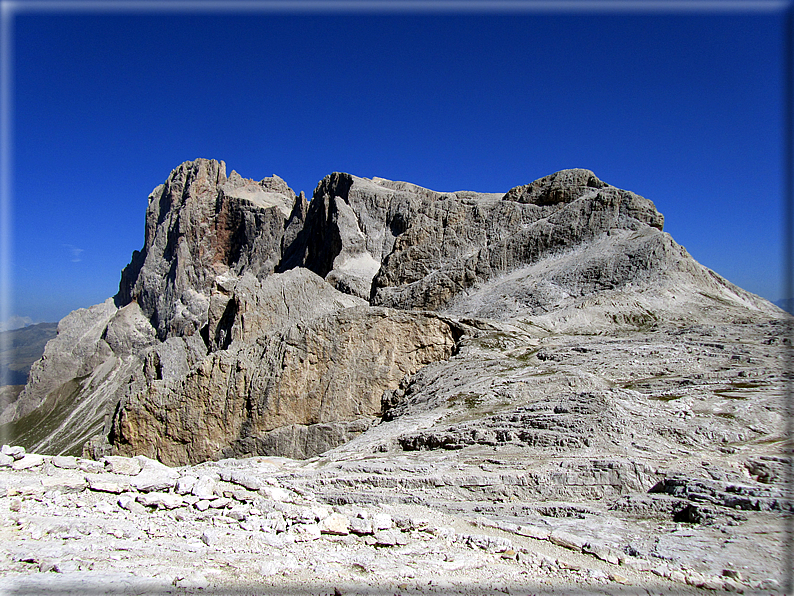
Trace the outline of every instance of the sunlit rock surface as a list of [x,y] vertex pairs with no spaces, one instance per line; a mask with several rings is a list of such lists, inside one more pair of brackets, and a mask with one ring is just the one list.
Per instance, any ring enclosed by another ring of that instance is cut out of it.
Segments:
[[[198,160],[180,165],[148,199],[145,244],[124,270],[117,297],[65,317],[19,398],[0,414],[8,441],[33,451],[7,449],[0,461],[0,506],[9,509],[4,567],[35,592],[30,569],[104,572],[101,558],[69,568],[69,548],[47,556],[26,552],[23,542],[71,532],[38,523],[42,508],[99,507],[107,520],[130,515],[129,526],[112,540],[163,540],[198,563],[210,548],[228,562],[242,539],[251,546],[252,559],[238,560],[237,575],[206,569],[190,576],[139,553],[142,576],[190,589],[224,586],[313,589],[334,577],[351,589],[421,590],[494,592],[521,586],[553,586],[606,591],[652,585],[656,593],[774,590],[784,581],[785,480],[791,464],[791,443],[786,431],[784,359],[791,343],[790,316],[697,263],[663,229],[663,218],[649,199],[611,186],[586,169],[565,170],[504,193],[436,192],[412,184],[334,173],[321,180],[310,203],[275,176],[257,182],[226,173],[223,162]],[[213,518],[231,530],[219,534]]]

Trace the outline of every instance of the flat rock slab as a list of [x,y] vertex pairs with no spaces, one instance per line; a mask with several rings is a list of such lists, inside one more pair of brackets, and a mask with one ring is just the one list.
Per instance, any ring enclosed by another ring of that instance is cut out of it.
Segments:
[[372,528],[377,531],[378,530],[390,530],[393,526],[393,521],[391,515],[387,513],[378,513],[373,515],[371,519]]
[[221,480],[239,485],[253,491],[258,491],[264,484],[260,479],[253,474],[238,470],[221,469],[220,474]]
[[27,454],[12,463],[12,469],[17,471],[30,469],[44,464],[46,458],[42,455],[36,454]]
[[174,587],[171,583],[160,578],[145,578],[137,576],[132,573],[112,573],[104,572],[98,573],[81,571],[77,573],[48,573],[32,575],[9,577],[0,577],[0,589],[3,593],[35,595],[50,594],[161,594]]
[[104,476],[86,475],[85,478],[89,488],[94,491],[105,492],[117,494],[131,491],[131,486],[129,482],[125,480],[117,480],[110,477]]
[[380,530],[375,532],[374,533],[375,546],[389,547],[407,544],[407,539],[400,530]]
[[80,470],[87,473],[92,473],[96,474],[106,472],[105,467],[103,463],[98,461],[85,459],[77,459],[77,465]]
[[554,544],[576,551],[581,551],[587,543],[587,539],[581,537],[566,531],[554,530],[549,536],[548,540]]
[[517,534],[541,540],[547,540],[552,532],[549,529],[531,525],[519,525],[516,530]]
[[77,458],[73,456],[53,456],[50,461],[55,467],[63,469],[76,469],[78,466]]
[[157,491],[166,491],[171,490],[175,486],[177,479],[177,473],[174,471],[167,472],[159,470],[152,471],[144,469],[138,475],[130,477],[129,484],[137,490],[142,492]]
[[149,507],[155,507],[163,509],[173,509],[184,506],[185,504],[183,497],[177,494],[156,492],[148,492],[137,496],[136,500],[143,505]]
[[120,456],[107,456],[102,459],[108,472],[125,475],[134,476],[139,474],[143,467],[140,461],[133,458],[129,458]]
[[81,492],[88,487],[88,483],[85,477],[78,472],[69,473],[67,472],[51,476],[46,476],[41,479],[42,486],[45,490],[52,489],[57,489],[62,492],[77,493]]
[[348,535],[350,532],[349,527],[350,523],[348,518],[346,516],[336,513],[334,513],[324,519],[319,523],[321,533],[339,535]]

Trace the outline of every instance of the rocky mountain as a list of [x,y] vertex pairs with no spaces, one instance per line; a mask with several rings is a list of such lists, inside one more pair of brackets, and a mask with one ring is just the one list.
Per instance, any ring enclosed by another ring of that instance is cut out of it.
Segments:
[[226,173],[224,162],[198,160],[180,165],[148,198],[144,244],[122,273],[118,295],[102,304],[74,312],[62,321],[19,399],[0,414],[20,443],[53,453],[144,454],[175,465],[222,457],[268,454],[307,458],[347,441],[385,415],[393,417],[400,385],[408,386],[429,363],[452,371],[460,360],[479,366],[482,359],[459,354],[468,344],[496,331],[528,346],[545,335],[641,332],[656,329],[662,324],[690,325],[739,317],[763,320],[780,317],[780,311],[700,266],[662,230],[663,218],[648,199],[604,183],[588,170],[566,170],[500,194],[440,193],[406,183],[334,173],[320,182],[310,203],[275,176],[257,182]]
[[39,453],[120,461],[126,456],[177,466],[186,477],[205,466],[257,466],[264,456],[291,459],[268,470],[277,486],[340,508],[400,503],[424,508],[424,514],[460,516],[501,532],[541,540],[564,533],[555,543],[616,566],[654,558],[668,562],[680,584],[697,565],[713,574],[745,557],[748,576],[781,578],[782,554],[766,559],[738,554],[752,543],[773,552],[782,542],[791,443],[786,431],[784,355],[791,338],[788,314],[695,262],[663,229],[664,219],[650,200],[605,183],[586,169],[565,170],[501,193],[437,192],[406,183],[334,173],[319,182],[310,203],[275,175],[257,182],[226,171],[224,163],[202,159],[182,164],[149,196],[144,244],[123,271],[118,295],[63,319],[19,398],[0,413],[7,440]]

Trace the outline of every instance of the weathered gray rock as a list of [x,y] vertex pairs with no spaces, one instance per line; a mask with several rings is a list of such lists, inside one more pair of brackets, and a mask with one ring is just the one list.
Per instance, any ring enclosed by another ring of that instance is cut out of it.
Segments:
[[[274,503],[259,497],[255,506],[220,498],[212,503],[224,507],[206,512],[183,508],[167,509],[172,501],[188,503],[188,498],[168,493],[66,494],[51,489],[34,490],[42,481],[81,473],[59,468],[21,473],[0,469],[0,486],[6,486],[9,496],[0,500],[9,513],[1,558],[7,572],[0,580],[0,589],[44,594],[57,587],[76,594],[113,588],[151,592],[167,591],[200,568],[214,589],[232,589],[241,576],[254,577],[265,572],[275,594],[299,581],[317,593],[330,581],[364,593],[374,583],[414,582],[441,592],[459,589],[481,593],[504,593],[514,587],[554,587],[555,591],[610,591],[609,581],[637,588],[653,584],[672,594],[691,587],[732,592],[778,589],[785,576],[780,563],[768,553],[777,552],[785,532],[785,516],[778,511],[737,510],[710,502],[709,507],[720,523],[674,520],[677,502],[701,506],[703,497],[723,492],[747,495],[781,488],[780,483],[706,481],[702,478],[670,483],[682,495],[637,492],[621,497],[550,500],[503,492],[513,473],[519,478],[532,464],[532,448],[498,449],[475,445],[452,451],[361,451],[367,437],[362,436],[316,459],[304,462],[260,458],[205,463],[198,467],[179,470],[181,478],[216,477],[229,471],[274,473],[277,479],[262,479],[269,488],[276,482],[289,489],[293,503]],[[693,470],[707,469],[711,478],[729,473],[726,461],[703,449],[704,460],[681,462]],[[377,520],[397,526],[374,534],[355,532],[357,521]],[[138,573],[109,582],[107,576],[122,560]],[[63,567],[64,574],[50,573],[60,561],[76,561],[77,567]],[[585,452],[573,450],[571,457],[560,451],[555,461],[581,458]],[[333,518],[354,535],[330,531]],[[527,522],[549,530],[535,539]],[[218,485],[227,493],[234,484],[219,479]],[[59,583],[58,575],[75,577],[74,583]],[[372,429],[379,430],[400,422],[402,417]],[[96,474],[101,479],[119,478],[115,473]],[[152,578],[162,578],[163,586],[146,583]],[[743,453],[733,470],[743,470]],[[674,505],[654,509],[655,501]],[[608,477],[611,467],[600,466]]]
[[150,196],[146,217],[146,234],[143,249],[134,253],[130,264],[124,269],[116,303],[123,306],[137,301],[146,317],[151,320],[161,341],[171,336],[195,335],[206,323],[210,295],[217,276],[231,271],[238,274],[245,270],[257,276],[264,276],[272,272],[281,260],[281,245],[286,225],[292,214],[296,196],[279,177],[266,178],[259,182],[241,178],[235,171],[227,177],[224,162],[200,159],[182,165],[173,171],[164,184],[157,187]]
[[191,494],[203,500],[212,500],[216,495],[216,481],[211,476],[203,475],[197,479],[190,490]]
[[351,307],[367,305],[365,300],[336,291],[316,275],[305,269],[300,268],[272,275],[260,280],[247,271],[239,278],[229,274],[216,278],[216,286],[211,296],[208,327],[208,336],[211,351],[227,349],[233,341],[250,342],[262,336],[284,331],[295,325]]
[[294,537],[297,542],[305,542],[319,539],[321,535],[320,525],[316,523],[298,523],[290,526],[289,531]]
[[302,255],[298,263],[314,271],[341,290],[370,299],[376,304],[402,308],[440,308],[460,291],[492,277],[538,261],[554,253],[590,241],[611,229],[662,228],[663,219],[649,200],[605,184],[587,170],[567,170],[515,189],[503,195],[466,192],[439,193],[410,184],[379,179],[368,180],[345,174],[332,174],[319,184],[307,215],[305,242],[291,248]]
[[556,545],[580,552],[587,543],[587,540],[581,537],[566,531],[553,531],[549,536],[548,540]]
[[229,470],[221,469],[220,474],[221,480],[242,486],[250,490],[256,491],[263,487],[263,481],[252,474],[243,471],[235,470]]
[[106,470],[104,463],[100,461],[90,460],[91,459],[77,458],[77,466],[81,471],[92,474],[97,474],[105,472]]
[[319,523],[320,531],[321,533],[337,535],[348,535],[350,532],[350,520],[344,515],[337,513],[332,513],[332,514],[322,519]]
[[387,513],[377,513],[371,517],[371,522],[373,530],[390,530],[393,526],[393,521],[391,515]]
[[354,517],[349,520],[351,525],[349,526],[350,532],[354,533],[358,535],[365,535],[372,534],[374,530],[373,529],[372,524],[369,519],[365,519],[358,517]]
[[208,349],[198,332],[207,324],[210,299],[217,276],[229,273],[235,275],[246,271],[263,277],[272,272],[280,260],[282,238],[293,239],[302,225],[306,200],[296,196],[278,176],[257,182],[244,179],[233,172],[227,179],[223,162],[199,160],[181,165],[151,194],[146,219],[146,238],[142,252],[134,252],[132,261],[123,273],[118,295],[103,304],[73,312],[59,324],[59,332],[41,361],[32,367],[29,388],[0,415],[0,424],[11,423],[13,431],[30,446],[53,453],[80,454],[84,443],[94,436],[88,452],[95,458],[108,454],[106,420],[122,396],[144,390],[154,381],[180,379]]
[[60,561],[53,564],[52,569],[57,573],[71,573],[76,572],[80,570],[80,564],[76,561],[66,560],[68,561]]
[[119,497],[118,502],[119,507],[134,514],[139,515],[146,513],[145,507],[137,501],[135,496],[130,494],[124,494]]
[[175,485],[175,493],[183,495],[188,494],[192,494],[192,491],[196,484],[198,478],[194,476],[181,476],[177,481]]
[[39,454],[29,453],[14,461],[11,465],[12,469],[17,470],[27,470],[45,464],[45,457]]
[[179,476],[178,471],[143,455],[138,455],[134,458],[141,464],[142,468],[140,473],[130,478],[130,485],[140,492],[156,491],[169,491],[174,488]]
[[[115,385],[110,389],[101,382],[120,373],[119,363],[102,337],[108,323],[117,310],[110,298],[104,303],[72,312],[59,323],[57,336],[49,341],[41,359],[31,367],[28,383],[18,399],[0,413],[0,424],[8,424],[15,437],[35,451],[78,455],[87,439],[101,429],[106,415],[112,413],[112,405],[109,401],[109,393],[118,389]],[[92,383],[89,387],[84,381],[92,376]],[[55,406],[69,404],[67,408]]]
[[140,473],[143,468],[141,462],[135,459],[131,458],[115,456],[105,456],[103,461],[108,472],[125,475],[134,476]]
[[278,533],[285,532],[287,529],[287,524],[282,512],[278,511],[274,511],[267,513],[266,518],[263,522],[263,528],[266,523],[269,528]]
[[209,507],[216,509],[222,509],[228,506],[232,503],[232,499],[227,497],[219,497],[209,501]]
[[389,547],[399,545],[407,544],[407,540],[399,530],[390,529],[392,530],[378,530],[374,532],[375,545]]
[[161,509],[174,509],[183,506],[185,503],[181,495],[171,493],[155,492],[148,492],[137,496],[136,500],[144,506],[149,507],[155,507]]
[[131,490],[131,486],[128,480],[122,480],[106,476],[86,475],[85,480],[86,479],[89,488],[94,491],[105,492],[119,494],[127,492]]
[[4,445],[2,447],[2,454],[12,457],[15,461],[23,458],[26,452],[25,447],[18,445],[14,446]]
[[77,458],[73,456],[53,456],[50,461],[56,467],[63,469],[75,469],[78,467]]

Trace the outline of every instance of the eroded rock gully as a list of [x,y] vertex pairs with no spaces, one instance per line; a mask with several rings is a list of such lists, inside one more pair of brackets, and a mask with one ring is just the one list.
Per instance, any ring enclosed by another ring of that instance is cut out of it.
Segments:
[[[698,264],[663,229],[663,218],[646,198],[608,185],[587,170],[565,170],[503,193],[435,192],[411,184],[335,173],[321,180],[310,203],[276,176],[258,182],[227,173],[223,162],[198,160],[180,165],[149,197],[144,245],[124,270],[117,297],[64,318],[19,399],[0,412],[0,422],[22,448],[5,447],[0,462],[0,508],[6,514],[0,558],[5,585],[25,594],[101,587],[134,592],[224,590],[366,593],[480,593],[579,589],[589,593],[699,593],[703,590],[775,593],[786,582],[783,537],[792,508],[784,493],[792,447],[786,431],[784,354],[791,346],[790,320],[783,312]],[[136,576],[117,572],[122,558]]]

